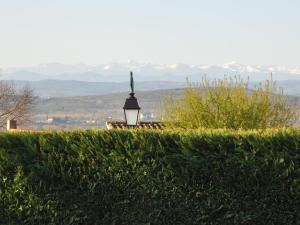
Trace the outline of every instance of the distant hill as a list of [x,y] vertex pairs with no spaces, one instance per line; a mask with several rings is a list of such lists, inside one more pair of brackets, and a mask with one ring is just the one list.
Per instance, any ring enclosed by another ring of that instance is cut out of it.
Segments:
[[[34,91],[37,96],[44,97],[56,97],[79,96],[98,95],[102,95],[114,93],[127,92],[130,90],[129,86],[129,82],[90,82],[67,80],[44,80],[40,81],[13,81],[18,86],[29,85]],[[135,85],[136,91],[143,91],[166,90],[179,88],[183,88],[186,86],[186,82],[162,81],[145,81],[143,82],[136,82]],[[290,95],[300,96],[300,80],[284,80],[282,81],[278,81],[276,82],[278,86],[283,88],[285,94]],[[259,83],[251,83],[250,86],[252,88]]]
[[[114,110],[118,109],[123,114],[123,110],[122,108],[125,102],[125,99],[129,96],[127,92],[122,92],[120,93],[114,93],[102,95],[98,95],[65,97],[39,98],[37,104],[35,108],[35,113],[42,113],[59,111],[61,110],[68,113],[85,112],[96,112],[99,110]],[[176,89],[166,90],[144,91],[139,91],[135,94],[143,111],[144,110],[154,110],[163,100],[167,96],[171,95],[176,98],[182,95],[183,89],[180,88]]]
[[279,87],[283,88],[285,94],[290,95],[300,96],[300,80],[285,80],[283,81],[278,81],[276,82]]
[[[126,92],[130,90],[129,82],[123,82],[119,83],[115,82],[93,82],[75,81],[69,80],[65,81],[61,80],[44,80],[40,81],[14,81],[15,85],[18,86],[29,85],[34,91],[37,96],[42,97],[55,97],[78,96],[101,95],[107,94],[114,93]],[[136,91],[142,91],[167,89],[182,88],[186,86],[186,83],[182,82],[164,81],[146,81],[144,82],[136,82],[135,87]]]

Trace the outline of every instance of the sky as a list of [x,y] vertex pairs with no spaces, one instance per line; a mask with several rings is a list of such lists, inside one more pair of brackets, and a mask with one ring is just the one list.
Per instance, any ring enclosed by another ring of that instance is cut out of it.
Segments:
[[58,62],[67,64],[82,63],[92,65],[115,62],[126,62],[130,60],[162,64],[183,63],[201,65],[207,65],[220,64],[233,61],[248,65],[275,65],[300,66],[300,0],[166,0],[4,0],[0,0],[0,67],[7,67],[30,66],[42,63]]

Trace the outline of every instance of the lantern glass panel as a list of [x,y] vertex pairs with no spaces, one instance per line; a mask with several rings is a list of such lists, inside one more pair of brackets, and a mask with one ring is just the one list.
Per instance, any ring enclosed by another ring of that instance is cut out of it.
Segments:
[[133,126],[137,125],[138,115],[139,110],[137,109],[125,109],[124,111],[126,119],[126,121],[128,126]]

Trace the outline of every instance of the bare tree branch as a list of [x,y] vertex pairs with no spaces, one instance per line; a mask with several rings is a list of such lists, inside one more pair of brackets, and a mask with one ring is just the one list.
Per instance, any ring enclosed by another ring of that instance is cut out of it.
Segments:
[[14,119],[18,121],[18,124],[21,124],[29,120],[30,115],[33,108],[36,97],[34,95],[32,90],[29,86],[25,86],[21,88],[16,88],[12,82],[4,81],[0,81],[0,128],[4,128],[8,119]]

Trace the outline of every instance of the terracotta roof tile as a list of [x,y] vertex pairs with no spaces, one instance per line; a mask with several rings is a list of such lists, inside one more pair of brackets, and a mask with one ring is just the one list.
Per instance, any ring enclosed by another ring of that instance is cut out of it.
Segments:
[[[159,122],[139,122],[136,128],[139,129],[156,129],[160,130],[165,128],[165,125]],[[125,124],[127,123],[123,121],[122,121],[107,121],[106,124],[107,129],[126,129],[131,128]]]

